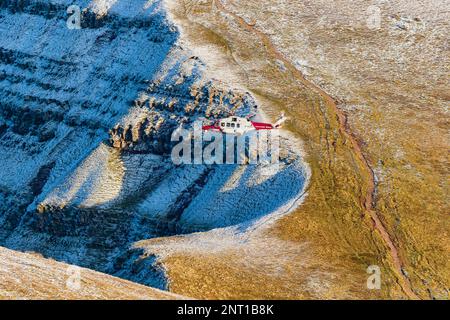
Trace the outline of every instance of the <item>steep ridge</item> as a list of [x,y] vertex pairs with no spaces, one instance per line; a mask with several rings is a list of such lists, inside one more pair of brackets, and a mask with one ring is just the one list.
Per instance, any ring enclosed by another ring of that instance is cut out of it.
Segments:
[[172,131],[181,126],[191,128],[194,121],[203,117],[220,118],[234,108],[238,114],[247,114],[257,104],[250,94],[204,76],[205,64],[177,43],[178,31],[167,19],[159,1],[75,1],[82,9],[81,30],[71,30],[66,27],[68,1],[9,1],[0,1],[2,38],[0,42],[0,126],[1,142],[0,197],[3,201],[0,210],[0,244],[11,249],[33,251],[58,260],[105,272],[162,289],[168,288],[164,269],[153,256],[146,259],[141,259],[142,249],[130,249],[135,241],[164,236],[201,231],[247,223],[274,212],[302,195],[307,174],[300,155],[289,142],[283,143],[282,164],[274,169],[269,165],[227,166],[189,165],[175,166],[170,157]]
[[[124,28],[109,45],[97,41],[116,28],[109,26],[94,29],[70,30],[65,27],[65,2],[55,4],[42,1],[1,1],[1,7],[9,10],[2,10],[1,73],[0,91],[2,98],[1,119],[2,125],[2,158],[1,189],[6,190],[22,190],[37,175],[40,168],[55,162],[50,174],[46,174],[50,183],[57,178],[61,179],[101,141],[107,137],[107,131],[128,109],[147,76],[154,73],[166,56],[176,38],[176,33],[160,25],[149,31],[137,28]],[[149,36],[156,33],[164,36],[164,42],[154,43]],[[149,21],[159,16],[159,23],[164,23],[161,15],[148,11],[146,15]],[[23,199],[23,206],[31,200],[18,197]],[[20,172],[20,175],[11,175],[10,172]],[[26,31],[18,36],[18,30]],[[121,47],[129,49],[120,51]]]

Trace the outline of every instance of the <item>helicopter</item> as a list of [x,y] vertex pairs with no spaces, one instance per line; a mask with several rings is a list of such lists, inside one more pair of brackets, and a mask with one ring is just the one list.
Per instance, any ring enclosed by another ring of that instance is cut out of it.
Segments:
[[207,131],[220,132],[226,134],[243,135],[251,131],[280,129],[282,126],[288,119],[283,112],[279,118],[275,123],[269,123],[252,121],[251,119],[255,117],[257,114],[252,114],[246,117],[242,117],[233,115],[229,116],[229,117],[216,120],[211,124],[207,124],[202,126],[203,131]]

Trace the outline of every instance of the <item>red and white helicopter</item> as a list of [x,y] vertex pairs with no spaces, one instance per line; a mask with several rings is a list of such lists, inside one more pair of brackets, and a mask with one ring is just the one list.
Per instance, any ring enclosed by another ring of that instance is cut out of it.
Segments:
[[205,131],[211,131],[220,132],[228,134],[242,135],[252,131],[263,130],[269,130],[280,129],[284,123],[289,119],[282,113],[280,117],[274,124],[261,122],[251,121],[252,118],[256,117],[256,114],[253,114],[246,117],[241,117],[233,115],[226,118],[216,120],[213,124],[203,125],[202,128]]

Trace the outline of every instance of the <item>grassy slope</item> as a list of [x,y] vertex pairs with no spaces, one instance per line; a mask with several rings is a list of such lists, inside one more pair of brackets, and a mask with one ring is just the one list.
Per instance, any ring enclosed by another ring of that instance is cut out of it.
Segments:
[[[379,218],[378,212],[372,209],[373,177],[360,148],[345,125],[345,119],[328,96],[302,79],[301,75],[279,54],[266,37],[222,8],[213,5],[208,1],[202,5],[190,4],[184,7],[171,8],[178,23],[183,26],[183,35],[195,46],[208,46],[227,54],[217,57],[229,71],[239,76],[244,86],[257,96],[265,111],[273,115],[283,108],[293,120],[288,129],[303,139],[307,155],[306,159],[312,170],[312,177],[305,203],[294,213],[282,219],[269,233],[285,240],[310,244],[318,267],[335,275],[332,288],[321,295],[293,289],[308,279],[308,272],[291,272],[292,277],[274,278],[264,274],[264,270],[250,270],[244,266],[236,267],[233,259],[245,259],[237,252],[230,256],[204,255],[200,257],[191,255],[175,255],[165,260],[173,291],[197,297],[210,298],[234,297],[305,298],[318,297],[327,298],[415,298],[416,294],[411,291],[408,278],[402,275],[395,255],[374,221]],[[368,291],[365,285],[366,267],[373,264],[379,265],[382,269],[382,291]],[[290,257],[290,265],[295,266],[302,256]],[[188,264],[196,267],[187,270],[182,267]],[[281,68],[279,60],[285,62]]]
[[448,298],[450,240],[449,235],[450,226],[448,197],[449,157],[448,73],[450,62],[447,52],[446,38],[449,14],[445,9],[446,1],[425,1],[419,5],[405,0],[398,0],[377,4],[381,10],[381,24],[379,29],[372,30],[366,26],[368,3],[364,1],[335,0],[331,2],[305,0],[276,7],[274,11],[259,12],[255,7],[269,7],[275,1],[267,0],[257,3],[237,0],[228,1],[239,14],[257,18],[259,29],[270,30],[270,39],[277,42],[277,47],[291,59],[301,58],[307,61],[308,78],[324,87],[328,93],[339,100],[339,108],[347,112],[348,126],[357,138],[370,167],[374,170],[377,178],[376,191],[374,195],[375,211],[396,249],[398,258],[415,294],[422,298]]

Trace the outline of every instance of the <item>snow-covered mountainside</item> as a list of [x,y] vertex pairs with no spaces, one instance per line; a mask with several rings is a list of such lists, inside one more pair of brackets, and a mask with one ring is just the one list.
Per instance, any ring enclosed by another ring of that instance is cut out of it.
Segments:
[[[136,0],[130,1],[0,0],[0,162],[0,245],[13,249],[35,251],[52,258],[116,275],[159,288],[167,288],[165,276],[155,257],[139,259],[141,251],[130,249],[135,241],[239,225],[244,229],[263,216],[286,212],[297,203],[303,192],[306,175],[300,156],[290,139],[283,137],[283,161],[279,167],[264,165],[189,165],[175,166],[170,157],[172,132],[181,125],[188,128],[201,117],[220,118],[233,108],[246,115],[257,103],[249,93],[232,87],[218,80],[205,77],[205,65],[177,42],[178,30],[168,19],[161,1]],[[68,18],[67,7],[73,3],[82,7],[81,29],[69,29],[66,24]]]

